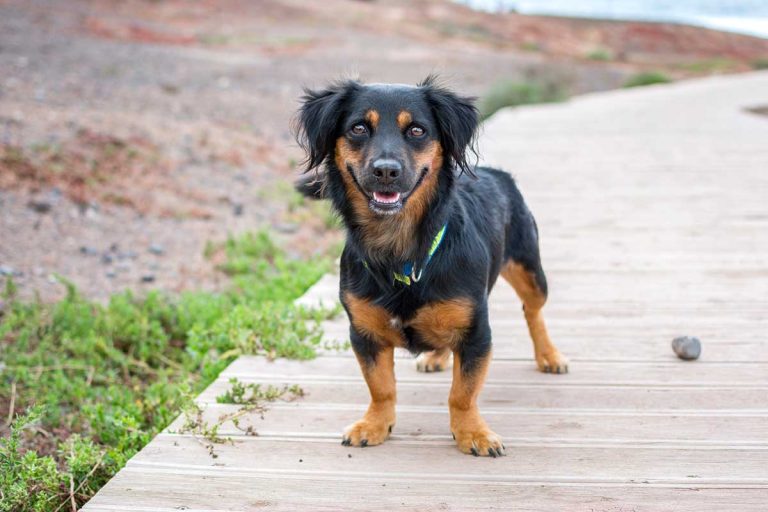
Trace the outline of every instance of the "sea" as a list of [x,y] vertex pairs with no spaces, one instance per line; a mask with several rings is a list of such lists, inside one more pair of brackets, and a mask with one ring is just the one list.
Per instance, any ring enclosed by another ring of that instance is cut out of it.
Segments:
[[474,8],[493,12],[513,10],[525,14],[545,15],[622,20],[632,20],[681,23],[768,38],[768,0],[524,0],[456,0]]

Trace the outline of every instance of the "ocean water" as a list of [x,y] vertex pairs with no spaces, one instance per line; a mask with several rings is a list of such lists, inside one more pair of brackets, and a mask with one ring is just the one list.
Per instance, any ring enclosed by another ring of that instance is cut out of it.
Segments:
[[536,14],[611,19],[677,22],[768,38],[768,0],[457,0],[474,8],[492,11],[513,9],[524,14]]

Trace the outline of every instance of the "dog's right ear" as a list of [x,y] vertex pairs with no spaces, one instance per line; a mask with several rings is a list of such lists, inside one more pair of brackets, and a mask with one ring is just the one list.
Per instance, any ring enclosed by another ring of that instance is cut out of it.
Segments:
[[306,153],[304,173],[320,167],[327,157],[333,153],[335,137],[339,129],[339,123],[342,119],[344,106],[350,94],[359,88],[360,84],[354,81],[344,81],[335,83],[323,90],[316,90],[304,89],[305,95],[301,98],[302,104],[297,115],[294,129],[298,143]]

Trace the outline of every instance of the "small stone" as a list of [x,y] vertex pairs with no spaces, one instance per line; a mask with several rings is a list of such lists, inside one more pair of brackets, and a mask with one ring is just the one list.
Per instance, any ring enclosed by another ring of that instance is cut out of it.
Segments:
[[27,206],[34,211],[38,213],[43,214],[50,212],[52,208],[52,203],[44,199],[32,199],[28,201]]
[[289,234],[294,233],[298,231],[300,226],[295,223],[278,223],[273,227],[279,232]]
[[159,244],[154,243],[149,246],[149,252],[156,255],[160,255],[164,254],[165,251],[163,246]]
[[107,265],[111,264],[113,261],[113,256],[108,253],[103,253],[101,256],[101,260],[102,264]]
[[110,270],[106,272],[106,277],[111,279],[117,277],[117,272],[114,270]]
[[6,265],[2,265],[1,267],[0,265],[0,275],[5,276],[13,276],[17,273],[16,272],[14,268]]
[[120,260],[132,260],[137,258],[138,257],[138,253],[134,251],[125,251],[117,253],[117,258]]
[[146,283],[150,283],[155,281],[155,276],[152,274],[146,274],[141,276],[141,282]]
[[697,337],[689,336],[681,336],[673,339],[672,344],[672,349],[680,359],[687,360],[693,360],[698,359],[701,353],[701,342]]
[[240,216],[243,214],[244,210],[244,205],[241,203],[235,203],[233,206],[233,214],[236,216]]
[[98,250],[92,247],[88,246],[81,246],[80,249],[81,254],[88,256],[94,256],[99,254]]

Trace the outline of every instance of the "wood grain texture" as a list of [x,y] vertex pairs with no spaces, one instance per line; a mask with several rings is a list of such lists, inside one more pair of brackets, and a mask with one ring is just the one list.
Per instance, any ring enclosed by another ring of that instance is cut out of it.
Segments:
[[[249,510],[392,511],[482,510],[643,512],[764,511],[768,502],[768,172],[768,121],[743,111],[746,106],[765,102],[768,72],[581,97],[564,104],[501,111],[486,123],[481,146],[487,162],[514,171],[540,229],[543,262],[551,288],[545,314],[552,339],[570,360],[570,375],[545,375],[537,372],[520,302],[508,284],[499,281],[489,302],[495,353],[479,404],[490,426],[504,438],[509,457],[483,460],[460,454],[450,436],[447,401],[451,373],[417,373],[412,355],[398,351],[395,364],[398,386],[397,422],[390,439],[381,446],[357,449],[339,445],[342,428],[360,418],[368,403],[368,393],[352,353],[327,350],[314,362],[274,361],[248,356],[237,359],[198,399],[209,422],[238,408],[215,402],[233,376],[245,382],[300,384],[308,394],[297,402],[275,402],[265,414],[245,414],[239,427],[224,421],[219,432],[234,442],[217,446],[215,460],[193,436],[176,434],[180,419],[158,436],[85,506],[85,511],[218,511]],[[297,302],[306,306],[337,304],[338,275],[326,275]],[[693,363],[677,360],[669,346],[673,336],[696,335],[703,341],[702,357]],[[349,331],[345,317],[325,323],[326,340],[345,341]],[[244,435],[250,425],[260,436]]]

